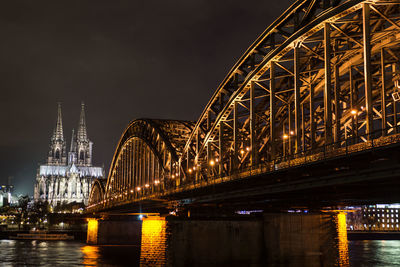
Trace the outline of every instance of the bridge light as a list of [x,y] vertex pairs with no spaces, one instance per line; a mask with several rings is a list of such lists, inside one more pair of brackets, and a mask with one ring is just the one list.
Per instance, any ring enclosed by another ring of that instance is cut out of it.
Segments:
[[189,173],[192,173],[192,169],[190,167],[188,170]]
[[219,162],[219,159],[217,158],[216,157],[215,162]]
[[290,137],[286,134],[284,134],[283,137],[283,139],[288,139]]
[[250,151],[250,147],[246,147],[246,151]]
[[246,152],[242,149],[241,148],[240,152],[242,155]]
[[136,190],[139,191],[141,190],[141,187],[136,187]]
[[196,170],[196,167],[194,165],[193,170]]
[[172,174],[172,178],[175,178],[175,176],[176,175]]
[[154,182],[156,185],[159,184],[159,180],[155,180]]
[[357,110],[353,109],[352,108],[351,113],[352,115],[356,115],[357,114]]
[[131,190],[129,191],[132,193],[135,191]]
[[294,131],[290,131],[290,135],[294,135]]
[[149,184],[145,184],[145,187],[148,188],[149,186]]
[[214,160],[210,160],[209,164],[211,165],[209,166],[214,166],[215,163]]

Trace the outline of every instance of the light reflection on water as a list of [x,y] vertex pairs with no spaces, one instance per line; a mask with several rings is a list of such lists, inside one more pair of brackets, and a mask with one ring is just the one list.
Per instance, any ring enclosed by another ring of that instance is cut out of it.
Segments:
[[64,267],[76,266],[139,266],[140,248],[136,246],[90,246],[77,241],[33,241],[11,240],[0,240],[0,266],[53,266],[66,266]]
[[[75,241],[48,241],[44,242],[38,241],[30,241],[0,240],[0,266],[24,266],[28,265],[33,266],[131,266],[139,266],[140,252],[140,248],[133,246],[91,246]],[[358,267],[369,266],[375,267],[400,266],[400,240],[372,240],[368,241],[349,241],[349,250],[350,266]]]
[[349,242],[350,266],[374,266],[379,267],[396,266],[400,266],[400,240],[358,240]]

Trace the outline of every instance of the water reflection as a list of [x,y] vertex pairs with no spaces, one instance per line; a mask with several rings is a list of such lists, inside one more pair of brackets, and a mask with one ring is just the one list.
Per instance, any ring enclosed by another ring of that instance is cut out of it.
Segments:
[[95,266],[97,262],[100,258],[99,249],[99,247],[95,246],[83,246],[82,248],[81,246],[81,251],[83,254],[83,261],[82,263],[86,266]]
[[400,240],[359,240],[355,241],[349,241],[350,266],[375,266],[379,267],[394,266],[400,266]]
[[337,242],[338,250],[339,254],[338,263],[339,266],[344,267],[349,266],[348,242],[347,236],[346,221],[346,214],[341,212],[336,215],[337,217],[337,232],[338,238]]
[[[0,240],[0,266],[63,266],[67,267],[74,266],[139,266],[140,248],[133,246],[89,246],[83,243],[72,241],[68,242],[58,241],[45,242],[37,241]],[[400,240],[370,240],[368,241],[349,241],[349,246],[350,266],[374,266],[378,267],[395,266],[400,266]]]

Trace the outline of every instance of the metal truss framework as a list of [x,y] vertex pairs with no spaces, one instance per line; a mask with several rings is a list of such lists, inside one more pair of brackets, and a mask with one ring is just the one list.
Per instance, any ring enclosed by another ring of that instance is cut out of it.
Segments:
[[[185,127],[178,127],[165,120],[161,131],[151,120],[135,121],[128,127],[121,139],[115,154],[108,179],[104,199],[96,205],[103,206],[126,195],[126,201],[134,201],[149,197],[156,192],[164,195],[206,182],[270,166],[274,169],[290,160],[303,158],[307,155],[317,155],[323,150],[335,154],[352,145],[358,149],[364,145],[368,147],[371,141],[386,143],[391,135],[397,134],[399,123],[399,108],[395,97],[398,92],[400,69],[400,2],[395,1],[327,0],[299,0],[290,7],[253,43],[228,74],[214,94],[195,125],[185,121]],[[139,179],[136,173],[144,170],[147,165],[150,170]],[[170,126],[167,131],[165,124]]]

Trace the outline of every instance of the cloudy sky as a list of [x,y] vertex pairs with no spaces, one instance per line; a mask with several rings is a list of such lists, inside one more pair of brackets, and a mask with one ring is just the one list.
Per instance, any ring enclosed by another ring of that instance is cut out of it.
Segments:
[[126,125],[135,118],[155,118],[191,120],[196,121],[215,90],[236,61],[266,27],[276,19],[293,1],[285,0],[244,1],[182,0],[158,1],[60,0],[56,1],[28,0],[14,0],[0,2],[0,183],[6,183],[7,177],[12,176],[17,193],[33,194],[33,186],[38,165],[44,163],[49,147],[50,136],[55,125],[57,102],[62,102],[64,133],[69,146],[72,128],[77,128],[81,101],[85,102],[87,109],[86,117],[89,137],[94,143],[94,163],[108,169],[115,146]]

